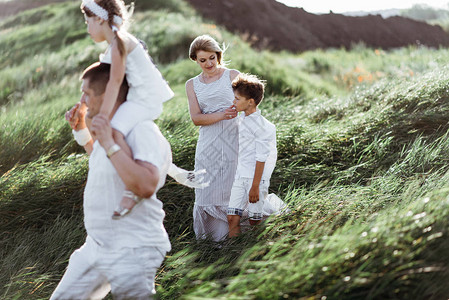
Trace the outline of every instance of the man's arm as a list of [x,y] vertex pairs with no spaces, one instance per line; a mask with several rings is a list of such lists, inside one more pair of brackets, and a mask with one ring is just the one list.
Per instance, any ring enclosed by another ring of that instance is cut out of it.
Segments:
[[[85,128],[89,129],[88,125],[90,125],[86,123],[86,117],[87,108],[86,104],[82,101],[80,101],[80,102],[74,105],[70,110],[66,112],[65,117],[71,127],[75,132],[79,132]],[[93,149],[93,140],[91,139],[83,146],[89,156]]]
[[110,122],[106,117],[98,115],[92,122],[91,131],[94,136],[109,155],[111,162],[124,183],[127,190],[129,190],[139,197],[148,198],[152,196],[156,190],[159,179],[159,171],[157,167],[150,163],[138,160],[134,160],[128,156],[123,150],[113,151],[109,151],[115,144],[112,134],[112,129],[110,125]]

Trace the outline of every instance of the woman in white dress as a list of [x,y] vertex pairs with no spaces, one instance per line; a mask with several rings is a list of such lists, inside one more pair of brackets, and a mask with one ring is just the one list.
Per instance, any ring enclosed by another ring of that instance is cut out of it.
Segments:
[[198,64],[202,70],[201,74],[186,81],[186,91],[188,99],[191,119],[196,126],[200,126],[195,158],[195,170],[206,169],[205,181],[210,181],[210,185],[202,189],[195,189],[195,203],[193,212],[194,224],[194,230],[197,238],[210,238],[215,241],[219,241],[226,237],[228,232],[227,215],[227,208],[234,179],[238,157],[238,131],[237,114],[233,106],[234,95],[231,85],[232,80],[238,75],[240,71],[227,69],[223,64],[223,51],[215,40],[206,34],[196,38],[190,46],[189,57]]

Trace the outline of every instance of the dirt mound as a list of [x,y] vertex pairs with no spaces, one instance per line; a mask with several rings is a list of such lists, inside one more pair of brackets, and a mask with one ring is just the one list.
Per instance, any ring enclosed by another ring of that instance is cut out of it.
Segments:
[[71,0],[12,0],[14,1],[0,2],[0,20],[6,17],[14,15],[18,13],[26,10],[35,8],[48,4],[58,2],[62,2],[69,1]]
[[340,47],[350,48],[354,43],[362,42],[370,47],[388,49],[411,45],[425,45],[430,47],[449,46],[449,35],[439,26],[433,26],[426,23],[402,17],[392,17],[385,19],[378,15],[372,15],[361,17],[354,17],[331,13],[322,15],[311,14],[300,8],[292,8],[273,0],[186,0],[206,18],[210,19],[231,31],[247,35],[249,39],[256,47],[277,50],[286,50],[297,52],[319,48]]

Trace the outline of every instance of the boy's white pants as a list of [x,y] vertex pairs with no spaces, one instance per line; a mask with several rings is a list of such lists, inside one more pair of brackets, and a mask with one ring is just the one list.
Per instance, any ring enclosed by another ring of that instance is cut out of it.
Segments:
[[266,198],[268,194],[268,190],[269,182],[263,179],[260,181],[259,188],[259,200],[255,203],[249,203],[249,192],[252,186],[253,178],[239,178],[234,181],[231,191],[230,201],[228,206],[227,215],[238,215],[242,217],[244,210],[248,208],[248,215],[251,220],[261,220],[263,215],[263,209]]
[[83,299],[102,299],[111,291],[115,299],[150,299],[155,294],[154,281],[155,275],[165,256],[165,251],[161,251],[156,247],[124,248],[113,251],[101,247],[92,239],[88,237],[85,244],[71,255],[68,267],[62,279],[50,299],[74,299],[78,300]]

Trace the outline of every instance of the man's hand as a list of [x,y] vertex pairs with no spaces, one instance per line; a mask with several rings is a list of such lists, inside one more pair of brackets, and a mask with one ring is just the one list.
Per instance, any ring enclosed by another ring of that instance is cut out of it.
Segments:
[[255,203],[259,201],[259,186],[252,186],[249,192],[249,202],[251,203]]
[[86,125],[85,118],[87,110],[87,107],[85,103],[80,102],[76,104],[70,109],[70,110],[65,113],[65,118],[73,130],[78,131],[87,127]]
[[112,127],[111,127],[109,119],[103,115],[96,115],[92,120],[91,128],[91,132],[95,139],[97,139],[102,147],[107,150],[108,149],[113,145],[115,144],[112,133]]

